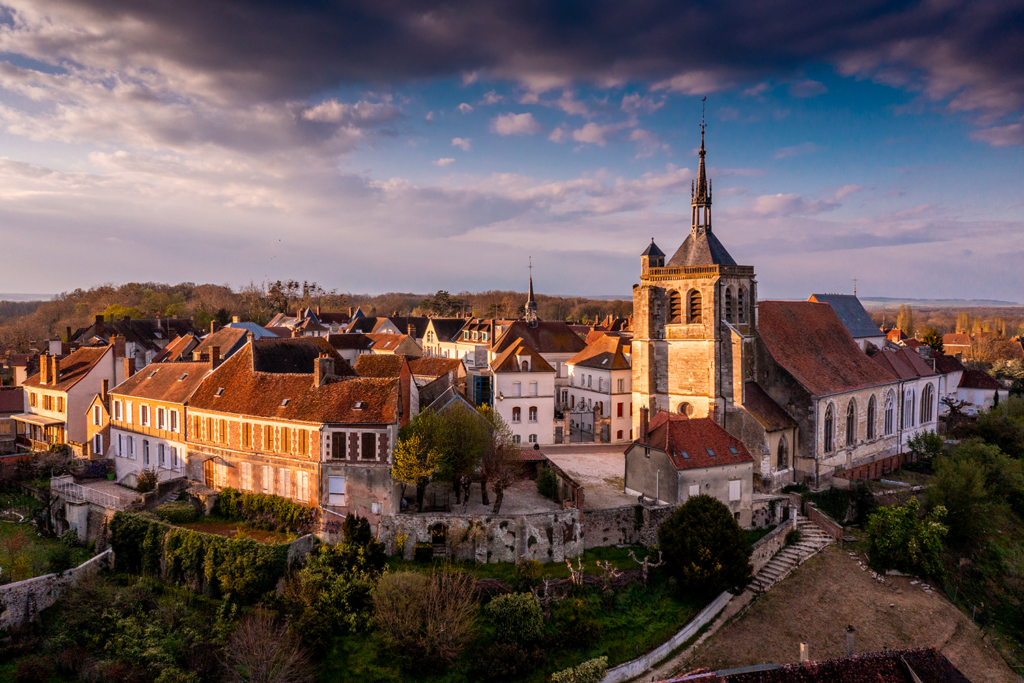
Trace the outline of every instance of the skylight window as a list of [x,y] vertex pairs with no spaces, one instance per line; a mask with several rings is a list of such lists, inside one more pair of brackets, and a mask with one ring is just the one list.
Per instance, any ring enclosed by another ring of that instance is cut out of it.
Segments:
[[180,376],[179,381],[183,381],[187,378],[188,374],[189,373],[185,373]]
[[287,406],[290,400],[289,398],[284,398],[281,403],[279,407],[283,407]]
[[687,452],[687,451],[681,451],[680,455],[685,459],[689,460],[689,456]]
[[738,455],[738,452],[736,448],[732,446],[730,446],[729,449],[732,454],[737,455]]
[[710,457],[716,457],[716,455],[712,448],[706,448],[706,451]]
[[602,360],[601,364],[603,365],[607,364],[608,360],[607,358],[606,358]]
[[220,389],[219,387],[215,393],[215,397],[219,397],[223,394],[224,390],[223,386]]
[[153,370],[149,375],[149,379],[150,378],[154,377],[157,373],[157,370]]
[[365,409],[367,404],[363,401],[356,401],[354,405],[354,409],[359,410]]

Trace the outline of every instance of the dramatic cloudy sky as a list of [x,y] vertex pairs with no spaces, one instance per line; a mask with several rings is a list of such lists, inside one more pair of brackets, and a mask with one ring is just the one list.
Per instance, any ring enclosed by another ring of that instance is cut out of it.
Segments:
[[695,170],[702,97],[707,97],[708,160],[715,190],[714,229],[739,262],[756,266],[763,296],[802,297],[813,291],[849,291],[856,277],[863,295],[1024,299],[1024,3],[1014,2],[743,0],[685,4],[674,0],[548,2],[527,0],[420,2],[404,0],[292,3],[243,0],[0,0],[0,292],[53,292],[100,283],[139,280],[243,283],[288,277],[355,292],[523,288],[531,254],[538,288],[551,294],[628,294],[651,236],[670,255],[689,231],[689,186]]

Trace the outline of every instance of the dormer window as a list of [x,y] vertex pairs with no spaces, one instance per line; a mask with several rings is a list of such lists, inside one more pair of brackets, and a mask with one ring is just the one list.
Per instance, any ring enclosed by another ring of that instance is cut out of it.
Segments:
[[154,377],[157,373],[156,369],[149,374],[149,378],[150,378]]
[[730,445],[729,450],[733,455],[738,455],[738,452],[736,448],[731,446]]
[[681,451],[680,454],[681,455],[683,459],[689,459],[689,456],[687,451]]

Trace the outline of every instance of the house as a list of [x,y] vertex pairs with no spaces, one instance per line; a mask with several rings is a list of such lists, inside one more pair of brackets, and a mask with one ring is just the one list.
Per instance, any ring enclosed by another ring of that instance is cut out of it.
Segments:
[[398,513],[398,491],[390,475],[391,455],[403,414],[399,378],[360,378],[323,337],[253,340],[209,375],[188,402],[188,477],[214,490],[229,486],[241,490],[279,495],[301,504],[320,507],[329,518],[340,522],[347,513],[360,514],[375,524],[381,515]]
[[486,351],[490,341],[489,329],[485,329],[482,334],[477,329],[466,329],[463,341],[463,330],[472,323],[463,318],[429,318],[422,340],[423,356],[437,358],[459,358],[469,367],[486,367],[487,361]]
[[343,359],[350,365],[354,366],[357,361],[358,356],[372,353],[371,348],[375,342],[371,338],[364,334],[358,333],[345,333],[343,334],[329,334],[326,338],[328,342]]
[[410,359],[409,364],[413,379],[418,391],[420,406],[428,405],[449,388],[453,388],[456,392],[465,396],[468,372],[462,361],[456,358],[442,358],[421,357]]
[[142,319],[133,319],[127,316],[117,320],[105,321],[103,315],[96,315],[93,325],[73,332],[68,327],[67,334],[67,341],[77,343],[82,346],[92,346],[110,343],[114,335],[124,339],[126,356],[135,360],[136,368],[140,369],[152,362],[154,357],[173,339],[195,331],[191,320],[172,318]]
[[425,317],[409,317],[396,315],[387,317],[358,317],[353,319],[345,329],[347,333],[382,334],[406,334],[412,338],[418,343],[422,340],[430,319]]
[[252,332],[256,339],[271,338],[279,336],[254,322],[241,322],[239,316],[233,316],[232,322],[223,327],[244,330],[247,332]]
[[115,386],[134,371],[134,358],[125,358],[125,340],[115,335],[111,344],[81,348],[62,358],[46,355],[40,356],[40,372],[24,381],[25,399],[24,412],[13,417],[17,424],[18,440],[21,445],[34,449],[47,449],[50,445],[63,444],[70,446],[74,452],[84,455],[87,438],[87,410],[96,395],[103,391],[104,386]]
[[148,470],[156,473],[158,481],[166,481],[185,477],[189,426],[187,402],[206,378],[220,362],[219,353],[214,353],[215,360],[154,363],[131,376],[110,391],[108,452],[114,461],[117,481],[134,487],[141,471]]
[[457,335],[453,335],[448,342],[441,341],[439,332],[430,342],[423,342],[430,346],[435,356],[447,358],[462,358],[467,371],[467,398],[478,406],[492,403],[492,386],[489,368],[490,355],[489,351],[496,338],[514,321],[510,320],[467,318]]
[[17,433],[16,426],[13,416],[24,411],[24,389],[20,386],[5,386],[0,388],[0,455],[6,455],[17,451],[16,437]]
[[228,327],[218,327],[216,322],[211,322],[210,331],[193,350],[191,360],[211,360],[215,349],[220,360],[226,360],[243,347],[247,341],[249,332],[245,329]]
[[399,426],[405,426],[413,416],[419,413],[421,404],[418,386],[414,381],[408,357],[395,354],[367,354],[358,357],[354,367],[355,373],[362,377],[398,379],[402,398],[402,419]]
[[942,398],[948,397],[955,400],[957,396],[957,389],[966,369],[957,357],[943,353],[932,353],[932,363],[938,375],[939,411],[940,416],[947,414],[949,409],[941,403]]
[[742,527],[751,526],[754,461],[743,442],[730,434],[710,418],[689,418],[684,415],[660,411],[648,424],[645,407],[641,417],[642,435],[625,450],[625,493],[639,495],[670,505],[680,505],[694,495],[710,495],[727,506]]
[[152,362],[156,363],[165,362],[176,362],[188,360],[192,359],[192,351],[200,344],[200,340],[194,333],[188,333],[172,340],[159,352],[153,357]]
[[554,443],[555,369],[523,339],[518,339],[489,364],[494,381],[494,409],[510,427],[517,443],[547,444]]
[[971,358],[972,346],[970,334],[957,332],[943,335],[943,352],[950,355],[963,359],[967,359]]
[[872,320],[870,316],[855,294],[851,295],[837,294],[812,294],[808,300],[815,302],[829,304],[849,333],[855,340],[862,351],[868,351],[869,345],[879,349],[885,346],[886,336]]
[[109,416],[109,384],[105,381],[101,392],[95,395],[87,408],[86,421],[87,437],[83,455],[91,459],[104,459],[108,454],[110,425]]
[[422,356],[422,351],[413,337],[405,334],[377,333],[371,333],[365,335],[371,342],[369,348],[372,354],[399,354],[414,357]]
[[936,431],[938,426],[939,400],[939,376],[935,369],[924,359],[920,353],[908,347],[902,347],[898,349],[884,349],[872,355],[871,359],[898,379],[894,397],[898,407],[898,423],[896,427],[898,453],[906,452],[908,441],[919,433]]
[[632,421],[632,372],[630,362],[631,347],[628,339],[618,336],[601,336],[567,361],[569,380],[568,384],[569,406],[571,411],[580,403],[586,403],[588,410],[595,410],[595,419],[607,419],[608,438],[601,441],[622,442],[632,441],[633,434]]
[[21,386],[28,377],[38,371],[39,353],[12,353],[7,356],[5,364],[6,368],[10,371],[13,381],[13,386]]
[[586,342],[573,331],[567,323],[560,321],[547,321],[535,320],[531,323],[525,320],[517,320],[504,329],[495,340],[489,351],[489,358],[492,362],[521,339],[547,362],[555,371],[556,398],[558,406],[567,406],[569,402],[569,370],[567,364],[571,358],[586,348]]
[[956,390],[956,399],[966,401],[970,404],[966,412],[971,413],[986,409],[992,408],[996,400],[996,394],[1003,390],[1004,398],[1006,394],[1004,387],[987,373],[977,370],[964,370]]

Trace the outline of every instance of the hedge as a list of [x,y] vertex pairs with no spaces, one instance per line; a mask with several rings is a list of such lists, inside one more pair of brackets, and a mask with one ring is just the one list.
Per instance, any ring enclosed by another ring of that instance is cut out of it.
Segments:
[[300,505],[280,496],[254,493],[242,492],[229,487],[220,490],[212,513],[227,519],[248,521],[259,527],[267,529],[288,530],[303,533],[311,531],[318,519],[319,512],[316,508]]
[[288,548],[287,544],[263,544],[247,539],[233,539],[174,527],[131,513],[119,512],[114,515],[109,527],[111,544],[114,549],[116,568],[120,571],[158,576],[169,582],[187,586],[196,591],[219,597],[229,593],[241,602],[251,602],[274,588],[286,571]]
[[190,503],[186,501],[176,501],[158,506],[153,510],[154,514],[166,521],[173,524],[184,524],[194,522],[200,517],[194,506]]

